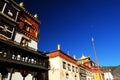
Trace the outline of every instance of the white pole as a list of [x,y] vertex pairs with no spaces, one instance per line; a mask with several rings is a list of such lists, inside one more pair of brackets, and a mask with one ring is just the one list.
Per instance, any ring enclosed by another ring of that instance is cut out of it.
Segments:
[[99,63],[98,65],[98,59],[96,53],[96,51],[94,43],[94,38],[92,36],[92,46],[94,51],[94,55],[96,60],[96,64],[98,67]]

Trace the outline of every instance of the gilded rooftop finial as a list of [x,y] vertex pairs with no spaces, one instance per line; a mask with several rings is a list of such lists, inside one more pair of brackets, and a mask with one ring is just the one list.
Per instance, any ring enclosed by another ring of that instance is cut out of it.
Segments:
[[19,4],[20,7],[23,7],[24,5],[23,1],[22,3],[21,1]]
[[33,15],[35,16],[33,17],[38,18],[38,15],[36,14]]
[[87,58],[83,53],[81,59],[83,59]]

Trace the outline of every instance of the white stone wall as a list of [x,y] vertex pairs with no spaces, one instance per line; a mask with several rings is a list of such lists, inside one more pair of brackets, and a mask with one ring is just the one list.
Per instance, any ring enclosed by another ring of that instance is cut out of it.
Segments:
[[[80,74],[76,73],[76,68],[74,73],[72,70],[72,66],[71,68],[71,71],[69,71],[67,65],[66,65],[66,69],[63,69],[63,61],[67,63],[66,64],[69,64],[76,67],[75,68],[78,66],[74,64],[58,56],[59,57],[51,58],[49,59],[50,63],[50,67],[51,65],[49,72],[49,80],[79,80],[79,75]],[[68,78],[66,78],[66,73],[68,73],[69,74]],[[75,77],[76,74],[77,77]]]
[[[30,47],[36,50],[38,50],[38,43],[35,41],[31,39],[28,43],[28,47]],[[16,33],[14,41],[20,44],[21,40],[23,36],[23,34],[17,33]]]
[[113,74],[112,76],[111,72],[107,72],[105,73],[104,74],[104,80],[113,80]]
[[[60,58],[61,67],[60,65],[60,67],[61,71],[60,69],[61,73],[60,77],[61,79],[59,80],[81,80],[79,78],[79,74],[80,73],[76,72],[76,66],[78,69],[78,66],[66,60],[67,59]],[[63,69],[63,61],[66,62],[66,69]],[[71,71],[68,70],[68,64],[72,65],[71,66]],[[72,70],[72,66],[74,66],[74,71],[75,69],[74,73]],[[66,77],[66,73],[68,73],[68,78]],[[76,78],[75,76],[76,74]]]
[[[12,80],[23,80],[23,79],[22,75],[18,72],[16,72],[12,74]],[[10,76],[10,73],[8,73],[8,77],[6,78],[5,79],[5,80],[9,80]]]
[[22,38],[22,34],[16,33],[14,41],[17,41],[15,42],[20,43]]
[[49,76],[49,80],[60,80],[60,57],[54,57],[56,58],[51,58],[49,59],[50,65]]
[[[23,80],[23,78],[21,74],[22,73],[16,72],[12,74],[12,80]],[[29,74],[25,77],[25,80],[32,80],[32,76],[33,75]],[[5,79],[5,80],[9,80],[10,78],[10,73],[8,73],[8,77],[6,78]],[[1,80],[1,79],[0,78],[0,80]]]
[[28,74],[25,78],[25,80],[32,80],[33,76],[30,74]]
[[28,46],[36,50],[38,50],[38,43],[36,41],[32,40],[29,42],[28,41]]

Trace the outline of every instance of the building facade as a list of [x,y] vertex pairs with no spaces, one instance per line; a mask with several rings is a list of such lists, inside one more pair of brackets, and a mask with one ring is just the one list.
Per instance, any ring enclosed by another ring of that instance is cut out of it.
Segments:
[[77,61],[78,66],[79,64],[79,68],[80,72],[79,70],[80,80],[94,80],[94,77],[91,69],[92,67],[93,65],[94,67],[94,63],[95,62],[91,61],[90,57],[83,56],[85,55],[83,54],[81,58]]
[[51,52],[50,52],[47,54],[49,57],[50,68],[49,73],[49,80],[79,80],[79,74],[78,67],[76,59],[73,58],[68,55],[62,51],[58,48],[59,49]]
[[37,19],[37,15],[32,15],[23,7],[23,3],[18,4],[12,0],[0,0],[0,76],[1,80],[39,80],[48,80],[48,57],[44,55],[43,56],[43,52],[39,51],[37,45],[38,47],[38,39],[39,29],[38,27],[41,22]]
[[[91,58],[83,55],[82,56],[78,61],[79,62],[77,62],[80,67],[82,66],[82,67],[86,72],[87,73],[83,76],[87,78],[85,79],[87,80],[103,80],[102,73],[100,66],[96,66],[94,62],[90,59]],[[82,75],[80,75],[81,76],[82,78]],[[80,73],[81,73],[81,72],[80,71]]]
[[103,80],[103,75],[102,74],[101,67],[99,66],[94,66],[92,67],[92,71],[94,78],[94,80]]
[[103,66],[102,69],[103,75],[103,79],[106,80],[119,80],[120,78],[120,74],[119,76],[120,72],[119,74],[120,70],[120,68],[117,66]]
[[113,76],[111,72],[104,72],[103,74],[104,76],[104,80],[114,80]]

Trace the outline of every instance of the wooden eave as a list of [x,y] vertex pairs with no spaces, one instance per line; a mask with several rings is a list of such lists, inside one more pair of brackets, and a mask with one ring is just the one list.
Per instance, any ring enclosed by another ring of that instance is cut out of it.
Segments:
[[12,4],[16,6],[14,7],[16,7],[21,11],[28,15],[28,16],[34,20],[38,23],[41,24],[41,21],[40,21],[28,12],[24,7],[20,7],[19,4],[18,4],[13,0],[4,0],[5,2],[9,2],[14,3]]
[[24,7],[20,7],[19,4],[17,4],[14,0],[10,0],[10,2],[11,2],[15,5],[24,13],[34,20],[38,23],[41,24],[41,21],[40,21],[28,12]]

